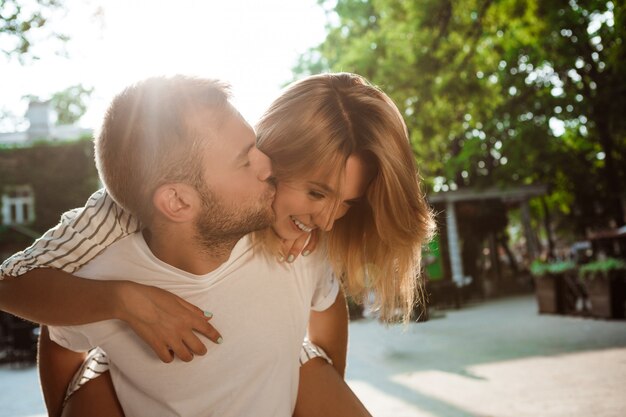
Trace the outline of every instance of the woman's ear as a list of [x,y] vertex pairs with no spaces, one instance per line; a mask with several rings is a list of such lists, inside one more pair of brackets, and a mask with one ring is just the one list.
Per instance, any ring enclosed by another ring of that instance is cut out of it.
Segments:
[[156,212],[173,222],[187,222],[193,220],[195,216],[195,209],[197,206],[197,198],[192,188],[186,184],[176,183],[171,184],[165,184],[157,188],[153,195],[153,202]]

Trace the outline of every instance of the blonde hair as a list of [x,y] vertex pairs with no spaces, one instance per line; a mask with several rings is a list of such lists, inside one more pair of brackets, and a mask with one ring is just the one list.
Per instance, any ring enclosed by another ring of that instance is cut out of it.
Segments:
[[[306,174],[334,167],[344,167],[348,157],[352,155],[362,156],[364,160],[375,165],[375,175],[366,192],[365,202],[350,208],[347,214],[335,222],[332,230],[325,234],[328,255],[336,274],[341,277],[347,293],[355,299],[362,301],[372,289],[383,320],[397,319],[397,309],[401,310],[403,320],[408,321],[416,300],[423,301],[423,285],[420,275],[421,247],[431,236],[433,228],[432,215],[420,186],[419,176],[403,118],[392,100],[380,90],[358,75],[346,73],[313,75],[291,85],[272,104],[257,125],[258,147],[272,159],[278,181],[301,178]],[[256,237],[271,247],[276,247],[276,236],[264,230]]]
[[217,128],[222,117],[229,109],[229,85],[217,80],[179,76],[149,78],[128,87],[113,99],[105,115],[101,129],[95,141],[95,158],[100,177],[111,196],[118,204],[133,214],[145,225],[149,224],[153,213],[152,195],[159,186],[169,182],[184,182],[197,188],[203,184],[201,170],[203,163],[201,150],[207,143],[207,138],[196,132],[190,118],[204,110],[212,110],[212,118],[205,122]]

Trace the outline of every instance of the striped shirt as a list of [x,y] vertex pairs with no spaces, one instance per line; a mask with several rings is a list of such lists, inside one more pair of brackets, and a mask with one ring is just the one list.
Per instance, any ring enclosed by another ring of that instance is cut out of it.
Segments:
[[28,248],[15,254],[3,262],[0,268],[0,278],[7,276],[18,276],[36,268],[46,267],[59,269],[69,273],[73,273],[109,246],[120,239],[141,229],[139,221],[115,203],[105,189],[100,189],[91,196],[84,207],[68,211],[62,215],[60,223],[48,231]]

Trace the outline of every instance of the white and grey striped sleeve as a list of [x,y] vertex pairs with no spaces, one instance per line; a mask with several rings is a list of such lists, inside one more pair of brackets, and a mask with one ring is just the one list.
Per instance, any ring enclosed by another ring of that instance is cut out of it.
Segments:
[[61,222],[56,226],[48,231],[28,248],[15,254],[2,263],[0,267],[0,280],[4,276],[19,276],[35,268],[44,267],[60,269],[66,272],[72,273],[89,261],[107,247],[123,237],[140,230],[141,226],[138,220],[118,206],[105,190],[101,189],[94,193],[89,199],[84,207],[68,211],[61,216]]

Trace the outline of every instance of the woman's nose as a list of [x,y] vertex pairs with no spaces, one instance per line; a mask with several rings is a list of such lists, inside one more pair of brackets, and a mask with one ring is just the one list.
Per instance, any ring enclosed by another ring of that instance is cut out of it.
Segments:
[[334,224],[334,221],[338,218],[337,213],[338,206],[337,208],[332,204],[327,204],[321,211],[314,216],[313,220],[316,226],[320,229],[327,232],[331,230]]

